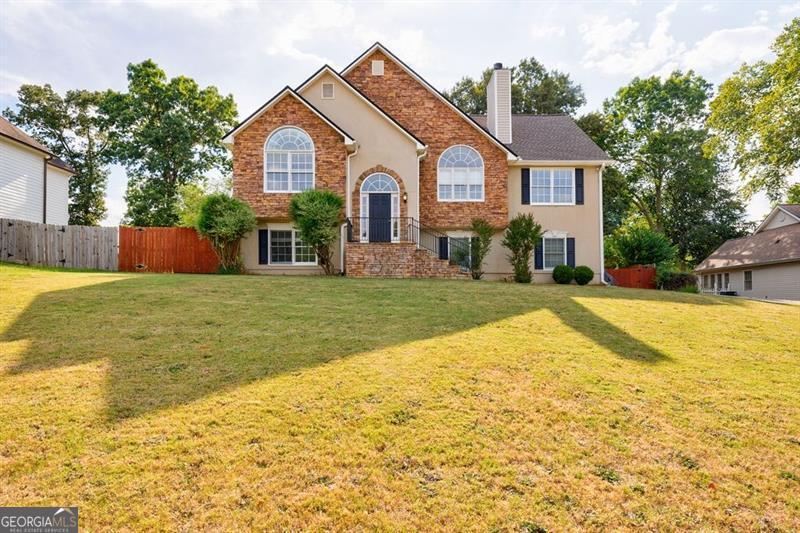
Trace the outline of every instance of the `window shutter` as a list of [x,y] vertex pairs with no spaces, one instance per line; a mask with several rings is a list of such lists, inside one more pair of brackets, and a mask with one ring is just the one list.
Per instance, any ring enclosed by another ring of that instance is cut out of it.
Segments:
[[439,238],[439,259],[445,260],[449,259],[448,241],[448,237],[444,236]]
[[258,233],[259,239],[259,263],[264,265],[268,264],[268,250],[269,252],[268,244],[268,230],[264,229],[260,229]]
[[535,270],[543,270],[543,248],[542,239],[539,239],[535,245],[534,258],[534,264]]
[[567,265],[573,268],[575,267],[575,238],[571,238],[567,237]]
[[575,168],[575,199],[577,205],[584,205],[584,168]]
[[521,172],[521,197],[523,205],[530,205],[530,169],[524,167]]

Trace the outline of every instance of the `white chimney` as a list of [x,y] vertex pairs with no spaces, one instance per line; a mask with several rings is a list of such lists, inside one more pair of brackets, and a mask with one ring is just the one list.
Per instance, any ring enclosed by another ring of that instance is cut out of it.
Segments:
[[487,126],[489,130],[497,139],[506,144],[510,144],[512,140],[511,103],[511,70],[503,67],[502,63],[495,63],[492,72],[487,89]]

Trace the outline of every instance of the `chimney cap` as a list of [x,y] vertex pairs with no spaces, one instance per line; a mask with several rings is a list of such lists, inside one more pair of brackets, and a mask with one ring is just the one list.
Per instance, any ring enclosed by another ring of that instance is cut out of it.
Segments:
[[502,62],[495,62],[493,68],[494,70],[498,70],[503,69],[503,65]]

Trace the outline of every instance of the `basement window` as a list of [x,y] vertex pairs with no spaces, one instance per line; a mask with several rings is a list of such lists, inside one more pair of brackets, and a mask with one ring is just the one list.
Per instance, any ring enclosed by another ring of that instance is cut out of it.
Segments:
[[384,60],[373,60],[371,64],[372,66],[372,75],[377,76],[384,76]]
[[322,99],[334,99],[334,83],[322,83]]

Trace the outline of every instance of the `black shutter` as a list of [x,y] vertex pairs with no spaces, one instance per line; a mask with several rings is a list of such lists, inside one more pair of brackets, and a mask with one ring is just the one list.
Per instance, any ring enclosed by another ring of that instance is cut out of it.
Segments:
[[530,169],[524,167],[521,172],[521,197],[523,205],[530,205]]
[[584,205],[584,168],[575,168],[575,199],[577,205]]
[[542,239],[539,239],[535,245],[534,258],[534,265],[536,270],[543,270],[543,254]]
[[268,264],[268,230],[264,229],[260,229],[258,233],[259,239],[259,263],[264,265]]
[[567,265],[573,268],[575,267],[575,238],[571,238],[567,237]]
[[439,259],[445,260],[449,259],[448,241],[448,237],[444,236],[439,238]]

